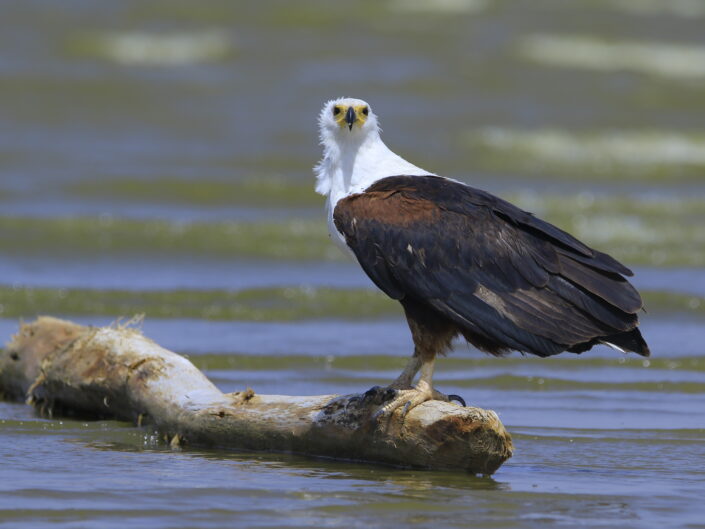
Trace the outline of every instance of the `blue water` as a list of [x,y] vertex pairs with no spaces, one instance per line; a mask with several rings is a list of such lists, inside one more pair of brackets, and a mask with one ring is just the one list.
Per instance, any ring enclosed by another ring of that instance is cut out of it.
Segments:
[[[24,403],[0,402],[0,527],[15,528],[425,527],[442,528],[705,527],[705,351],[705,321],[696,296],[705,296],[705,242],[696,227],[705,222],[704,93],[705,8],[692,0],[571,2],[396,0],[375,3],[277,2],[238,4],[217,0],[201,3],[126,0],[119,3],[27,1],[4,4],[0,28],[0,286],[88,289],[81,296],[99,296],[98,290],[238,290],[300,285],[346,289],[374,289],[355,263],[328,258],[268,258],[194,250],[117,252],[66,238],[47,248],[26,241],[45,240],[31,220],[100,219],[164,220],[173,223],[249,222],[254,223],[324,222],[321,197],[313,197],[311,168],[320,156],[315,116],[325,100],[342,95],[367,98],[381,117],[386,142],[414,163],[549,210],[551,201],[618,198],[625,213],[592,207],[556,219],[570,223],[580,214],[595,222],[617,219],[614,231],[587,234],[615,251],[634,256],[637,288],[694,296],[679,309],[649,306],[641,327],[654,355],[650,361],[601,348],[577,357],[491,359],[459,342],[449,358],[438,360],[435,381],[441,391],[463,395],[468,403],[495,410],[514,438],[515,453],[492,478],[317,460],[296,455],[171,448],[150,430],[119,422],[39,418]],[[366,318],[363,306],[357,316],[295,321],[213,321],[146,317],[142,331],[167,348],[189,356],[224,392],[253,387],[257,392],[298,395],[354,392],[392,380],[413,347],[401,312],[380,319]],[[186,181],[205,189],[213,182],[263,182],[274,178],[311,193],[311,201],[289,200],[285,191],[270,204],[164,196],[112,195],[110,183],[125,181]],[[501,145],[479,141],[483,131],[499,127],[522,141]],[[92,325],[107,325],[115,318],[104,313],[78,317],[68,311],[53,315]],[[561,39],[562,49],[542,55],[528,45],[535,37]],[[632,143],[606,147],[589,141],[614,132]],[[15,317],[0,319],[0,335],[5,342],[19,327]],[[546,130],[558,131],[559,145],[542,143]],[[665,267],[657,251],[675,256]],[[29,221],[12,229],[4,226],[19,218]],[[652,140],[633,139],[635,133],[652,133]]]

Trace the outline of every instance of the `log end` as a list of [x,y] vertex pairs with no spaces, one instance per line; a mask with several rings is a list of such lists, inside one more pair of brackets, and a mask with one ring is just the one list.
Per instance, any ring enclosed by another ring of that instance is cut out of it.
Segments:
[[41,371],[42,364],[48,357],[61,351],[87,332],[88,328],[65,320],[47,316],[41,316],[31,323],[21,323],[18,333],[13,336],[4,350],[0,352],[0,387],[5,398],[9,400],[23,400],[26,396],[28,389],[37,379]]
[[[424,443],[437,448],[428,457],[433,460],[435,468],[464,469],[472,474],[491,475],[513,454],[513,445],[511,437],[494,411],[475,407],[463,407],[450,403],[437,401],[430,403],[437,411],[431,414],[431,422],[420,429],[414,422],[422,422],[414,416],[407,428],[417,431],[423,431]],[[423,422],[428,422],[427,418]]]
[[335,428],[340,438],[351,436],[358,439],[354,450],[349,450],[350,443],[345,444],[349,451],[337,456],[363,460],[380,459],[393,465],[432,469],[463,470],[473,474],[491,475],[513,454],[513,445],[511,437],[494,411],[470,406],[464,407],[454,403],[438,401],[428,401],[414,408],[405,416],[395,412],[389,419],[377,420],[373,416],[383,402],[369,398],[369,393],[365,394],[352,394],[333,398],[321,408],[316,417],[318,434],[325,432],[330,436],[331,429]]

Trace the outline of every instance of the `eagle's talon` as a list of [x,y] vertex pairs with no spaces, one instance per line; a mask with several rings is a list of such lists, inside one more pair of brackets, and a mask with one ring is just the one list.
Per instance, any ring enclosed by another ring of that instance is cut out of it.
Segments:
[[461,396],[454,394],[450,394],[446,397],[448,397],[448,402],[457,401],[462,407],[466,407],[467,405],[465,401]]

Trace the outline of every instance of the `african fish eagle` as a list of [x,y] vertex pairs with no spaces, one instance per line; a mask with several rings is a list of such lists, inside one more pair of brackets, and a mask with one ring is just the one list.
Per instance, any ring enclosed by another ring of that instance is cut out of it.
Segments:
[[[351,252],[374,284],[403,307],[414,342],[414,353],[399,377],[389,386],[392,397],[376,415],[389,415],[400,407],[402,413],[430,399],[450,400],[447,396],[433,389],[432,380],[435,356],[449,351],[452,341],[458,334],[479,349],[497,356],[512,350],[547,357],[566,351],[581,353],[601,343],[624,352],[629,350],[648,357],[650,351],[639,330],[637,312],[643,307],[639,293],[623,276],[633,275],[629,269],[605,253],[594,250],[558,228],[489,193],[421,169],[392,152],[381,139],[378,121],[369,104],[359,99],[343,98],[326,102],[320,114],[319,123],[323,157],[314,170],[317,178],[316,191],[327,196],[328,224],[332,239],[346,251]],[[419,370],[419,381],[412,385]]]

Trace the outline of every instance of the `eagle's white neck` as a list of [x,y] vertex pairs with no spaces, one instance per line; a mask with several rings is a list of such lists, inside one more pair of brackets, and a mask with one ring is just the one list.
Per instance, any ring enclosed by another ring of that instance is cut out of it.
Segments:
[[335,132],[329,135],[322,133],[322,142],[324,150],[324,156],[315,169],[317,180],[316,191],[328,197],[329,208],[333,208],[339,200],[351,194],[361,192],[378,180],[389,176],[402,175],[426,175],[433,174],[408,162],[390,150],[381,139],[378,130],[349,132],[345,130]]
[[390,150],[380,138],[379,131],[375,121],[374,127],[367,130],[331,129],[321,126],[321,141],[324,152],[323,158],[314,169],[317,178],[316,191],[328,197],[327,203],[328,223],[329,231],[333,239],[340,247],[349,252],[342,235],[337,231],[333,221],[333,212],[338,201],[352,194],[362,192],[376,181],[389,176],[402,175],[429,175],[433,174],[408,162]]

